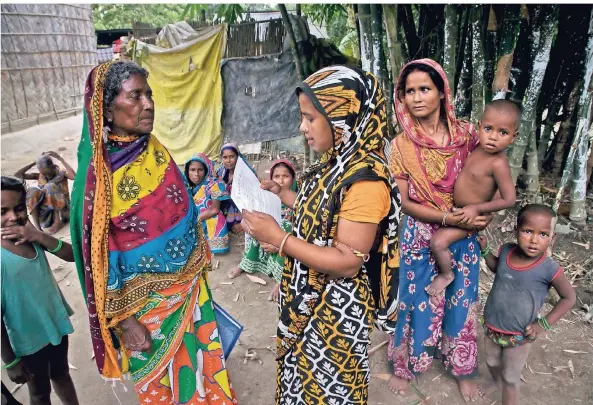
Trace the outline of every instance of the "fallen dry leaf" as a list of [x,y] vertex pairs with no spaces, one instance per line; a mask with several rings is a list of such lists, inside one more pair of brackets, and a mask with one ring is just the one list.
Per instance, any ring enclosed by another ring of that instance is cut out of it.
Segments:
[[575,379],[575,373],[573,364],[571,360],[568,361],[568,366],[571,373],[573,379]]
[[267,285],[267,282],[264,280],[258,277],[248,274],[246,274],[250,281],[263,285]]
[[522,374],[520,378],[521,380],[522,381],[527,384],[527,382],[523,375]]
[[567,349],[566,349],[562,351],[573,354],[588,354],[588,352],[582,351],[578,351]]
[[229,281],[231,282],[220,282],[221,285],[231,285],[235,282]]

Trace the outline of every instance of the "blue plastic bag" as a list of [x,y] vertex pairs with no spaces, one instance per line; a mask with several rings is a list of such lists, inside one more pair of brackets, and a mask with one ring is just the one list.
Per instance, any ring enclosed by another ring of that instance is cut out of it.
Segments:
[[215,302],[213,302],[213,306],[218,330],[219,335],[223,349],[223,353],[226,361],[236,343],[243,329],[243,326],[223,309]]

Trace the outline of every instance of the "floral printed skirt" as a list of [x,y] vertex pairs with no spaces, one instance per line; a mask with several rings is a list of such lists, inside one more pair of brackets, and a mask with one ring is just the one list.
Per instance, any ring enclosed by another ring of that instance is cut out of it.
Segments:
[[454,280],[447,288],[443,298],[430,298],[425,289],[438,273],[433,256],[428,248],[426,230],[431,227],[410,217],[405,217],[401,228],[401,250],[399,296],[400,300],[398,317],[395,334],[390,343],[388,351],[389,360],[393,363],[394,374],[401,378],[410,379],[428,369],[439,350],[445,367],[455,378],[469,378],[477,375],[477,366],[478,286],[480,251],[476,233],[451,245]]

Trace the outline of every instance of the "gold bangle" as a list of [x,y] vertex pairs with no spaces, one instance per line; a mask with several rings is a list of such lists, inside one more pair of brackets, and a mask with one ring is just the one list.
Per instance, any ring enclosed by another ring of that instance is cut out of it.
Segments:
[[291,234],[287,232],[284,237],[282,241],[279,249],[279,253],[278,253],[280,257],[284,257],[283,251],[284,247],[284,246],[287,240]]

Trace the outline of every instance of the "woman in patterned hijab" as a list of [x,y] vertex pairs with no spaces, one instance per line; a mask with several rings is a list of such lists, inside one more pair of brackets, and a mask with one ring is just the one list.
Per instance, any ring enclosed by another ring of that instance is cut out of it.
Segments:
[[262,187],[278,194],[284,204],[295,209],[295,220],[292,233],[285,233],[268,214],[243,211],[243,227],[258,241],[275,245],[287,256],[281,284],[280,301],[281,312],[277,336],[277,404],[367,404],[370,372],[368,353],[373,322],[386,332],[392,332],[396,315],[398,278],[397,225],[399,213],[399,194],[391,179],[383,151],[386,140],[387,122],[384,96],[373,74],[343,66],[333,66],[321,70],[309,77],[297,90],[301,112],[300,129],[311,148],[322,155],[320,160],[305,173],[296,193],[283,189],[269,180]]

